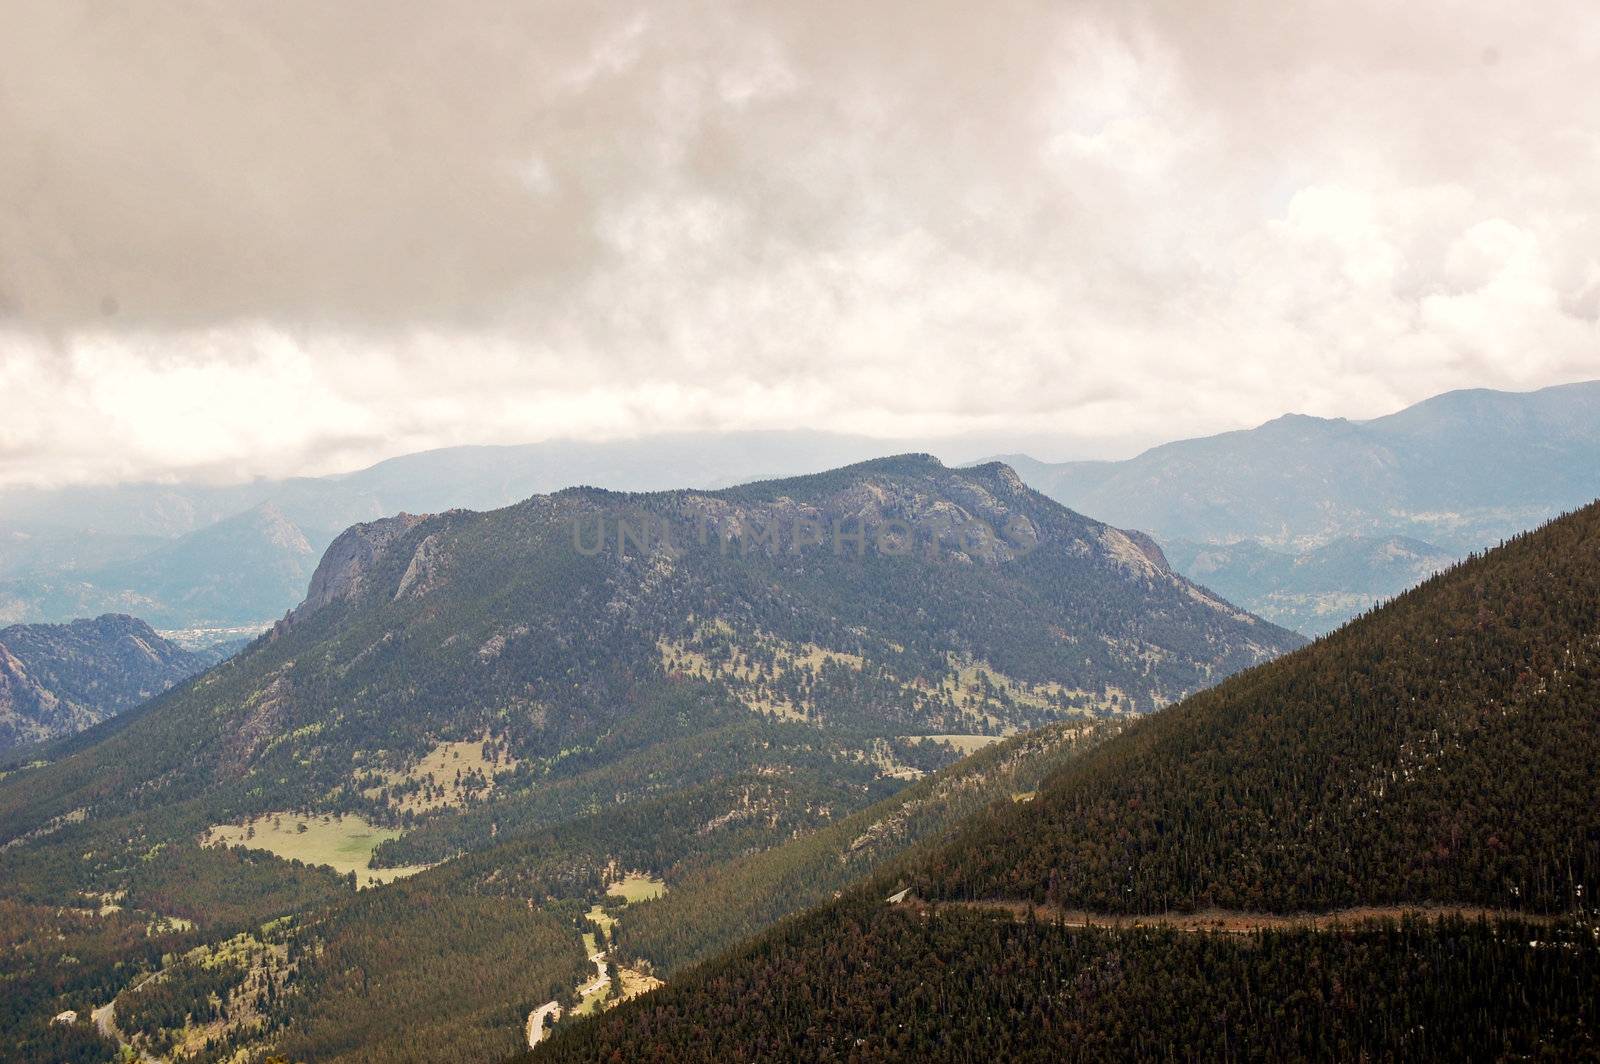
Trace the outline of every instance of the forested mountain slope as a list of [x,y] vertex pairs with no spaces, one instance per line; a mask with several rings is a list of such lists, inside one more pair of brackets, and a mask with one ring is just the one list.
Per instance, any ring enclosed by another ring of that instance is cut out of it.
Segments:
[[[613,962],[642,977],[672,978],[690,961],[767,927],[789,913],[826,899],[942,834],[974,808],[1008,801],[1121,726],[1117,720],[1053,725],[998,743],[846,818],[766,850],[750,851],[770,836],[741,818],[713,812],[753,793],[758,781],[742,779],[725,793],[711,786],[614,806],[451,861],[303,920],[292,939],[307,956],[296,976],[295,989],[267,1010],[276,1031],[268,1042],[295,1060],[406,1061],[483,1060],[522,1044],[524,1019],[534,1004],[559,997],[594,971],[576,948],[581,934],[599,935]],[[604,893],[613,868],[658,868],[668,888],[661,898],[620,908]],[[549,940],[542,927],[564,927],[565,934]],[[598,898],[608,914],[587,917]],[[549,988],[553,972],[565,978],[565,987]],[[426,1000],[424,1016],[409,1007]]]
[[1030,800],[1040,781],[1123,727],[1116,721],[1048,725],[990,747],[847,818],[772,849],[700,869],[674,880],[673,891],[632,911],[613,937],[617,954],[667,977],[764,929],[783,916],[830,899],[840,891],[942,835],[973,814],[993,804]]
[[1372,903],[1469,902],[1504,908],[1563,911],[1584,903],[1600,873],[1600,808],[1591,800],[1600,774],[1600,507],[1598,503],[1467,562],[1296,655],[1250,672],[1143,723],[1059,780],[1026,810],[985,820],[931,864],[916,888],[929,897],[1014,897],[1067,906],[1140,912],[1211,907],[1287,911]]
[[[1043,1060],[1146,1056],[1200,1059],[1490,1059],[1526,1055],[1587,1059],[1596,1054],[1600,969],[1593,896],[1600,859],[1600,817],[1593,800],[1600,758],[1600,508],[1597,503],[1449,571],[1326,639],[1139,722],[1047,779],[1034,802],[986,808],[928,856],[675,979],[668,987],[560,1034],[535,1059],[970,1059],[974,1055]],[[1391,924],[1282,927],[1252,913],[1340,910],[1354,905],[1371,915],[1430,909],[1517,914],[1527,922],[1413,917]],[[1203,911],[1192,933],[1161,924],[1167,912]],[[1155,914],[1156,927],[1115,926],[1119,914]],[[885,894],[909,888],[908,904],[884,904]]]
[[139,618],[110,614],[65,624],[15,625],[0,629],[0,750],[74,733],[136,705],[222,659],[224,650],[189,651],[161,637]]
[[1155,1060],[1277,1062],[1281,1061],[1595,1059],[1600,950],[1589,930],[1457,920],[1370,925],[1338,931],[1282,930],[1237,934],[1194,934],[1170,928],[1078,928],[964,910],[922,911],[857,896],[812,912],[613,1011],[568,1027],[519,1061],[759,1062],[950,1061],[1086,1062]]
[[[972,748],[1016,730],[1150,709],[1301,642],[1174,575],[1148,541],[1079,516],[1029,490],[1004,466],[954,471],[925,456],[905,456],[812,476],[718,491],[629,495],[577,488],[494,512],[399,516],[350,528],[324,554],[301,606],[234,659],[134,712],[47,748],[0,779],[0,897],[24,906],[98,908],[109,898],[159,929],[179,917],[194,948],[287,912],[296,920],[249,948],[274,960],[249,978],[249,1016],[264,1016],[265,1033],[231,1030],[213,1041],[269,1036],[318,1059],[379,1053],[340,1039],[342,1009],[359,1009],[364,989],[312,957],[368,957],[357,968],[425,982],[445,972],[500,972],[510,957],[484,954],[483,924],[514,927],[535,909],[574,922],[623,870],[650,873],[672,888],[717,880],[711,869],[845,819]],[[464,1022],[461,1044],[500,1045],[509,1034],[498,1018],[581,959],[574,932],[552,953],[523,957],[532,980],[491,979],[508,996]],[[428,905],[441,915],[430,976],[386,945],[379,914]],[[814,896],[781,886],[703,934],[721,943]],[[62,972],[52,960],[29,983],[80,988],[18,999],[87,1006],[112,977]],[[409,1026],[421,1017],[392,1014],[382,1059],[429,1059]],[[337,869],[338,874],[260,860],[245,877],[220,842]],[[392,901],[333,902],[325,895],[360,884]],[[697,951],[694,942],[673,939],[656,953],[666,967]],[[175,1036],[151,1007],[142,1050]],[[965,804],[949,797],[929,822],[942,829]],[[315,986],[293,1007],[277,1000],[289,985]],[[164,968],[159,986],[205,986]],[[80,946],[116,969],[117,952]],[[834,881],[842,884],[873,865],[863,860]]]

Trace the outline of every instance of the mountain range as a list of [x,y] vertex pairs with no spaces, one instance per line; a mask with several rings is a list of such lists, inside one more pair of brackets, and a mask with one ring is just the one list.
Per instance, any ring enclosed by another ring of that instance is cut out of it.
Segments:
[[1029,483],[1066,505],[1116,525],[1146,531],[1166,548],[1184,573],[1263,617],[1314,636],[1326,632],[1451,560],[1481,550],[1600,496],[1600,380],[1519,393],[1475,389],[1445,393],[1384,417],[1363,421],[1289,414],[1256,428],[1166,444],[1124,461],[1045,463],[1023,456],[1004,456]]
[[[1126,461],[1049,463],[1021,455],[1004,457],[1030,484],[1080,513],[1153,535],[1184,574],[1262,617],[1316,636],[1456,559],[1600,495],[1600,381],[1521,394],[1480,390],[1448,393],[1368,422],[1289,415],[1254,429],[1165,444]],[[132,613],[192,644],[265,627],[295,604],[322,550],[348,526],[402,512],[492,509],[579,483],[630,491],[726,486],[765,477],[803,473],[883,455],[893,442],[808,431],[673,435],[604,443],[557,441],[509,447],[460,447],[402,456],[350,474],[226,485],[150,484],[0,491],[0,622],[63,621],[109,611]]]
[[[85,607],[103,585],[208,628],[253,596],[298,602],[240,653],[187,682],[138,682],[152,697],[82,731],[0,756],[0,1060],[251,1059],[378,1061],[492,1060],[531,1046],[539,1059],[966,1059],[978,1050],[1021,1059],[1091,1059],[1130,1045],[1149,1055],[1423,1057],[1591,1051],[1594,943],[1584,935],[1600,833],[1588,796],[1600,767],[1594,723],[1597,508],[1592,506],[1452,567],[1451,552],[1345,509],[1325,452],[1361,450],[1400,487],[1427,479],[1426,454],[1497,418],[1552,438],[1547,463],[1582,455],[1585,389],[1440,401],[1427,417],[1306,430],[1301,454],[1276,422],[1250,433],[1173,445],[1166,465],[1092,467],[1098,490],[1210,471],[1247,507],[1305,488],[1276,515],[1323,513],[1304,535],[1220,534],[1181,490],[1156,492],[1197,534],[1159,540],[1062,506],[999,461],[955,469],[919,453],[729,487],[632,492],[573,486],[487,511],[392,512],[313,538],[302,527],[390,499],[385,483],[425,501],[510,490],[477,453],[416,456],[350,490],[309,481],[266,497],[108,493],[90,535],[49,573],[52,592]],[[8,686],[72,703],[39,727],[89,724],[84,693],[105,694],[160,637],[130,617],[20,630],[73,668],[26,663]],[[1427,512],[1424,486],[1387,508],[1441,540],[1531,520],[1539,498],[1582,491],[1587,468],[1499,504]],[[1315,644],[1230,602],[1254,597],[1289,617],[1362,614]],[[1302,464],[1270,492],[1256,484],[1274,447]],[[79,504],[39,494],[23,516],[41,529]],[[13,550],[42,582],[50,549]],[[1378,1002],[1376,1023],[1353,1020],[1355,1002]]]
[[615,490],[662,490],[690,484],[717,487],[768,476],[809,472],[884,454],[884,441],[811,432],[752,432],[725,434],[680,434],[617,442],[553,441],[529,445],[457,447],[396,457],[355,473],[232,484],[133,484],[48,490],[20,488],[0,492],[0,621],[61,621],[109,610],[135,613],[162,629],[262,629],[299,601],[309,574],[329,542],[351,525],[403,512],[435,512],[454,508],[493,509],[569,486],[591,483]]

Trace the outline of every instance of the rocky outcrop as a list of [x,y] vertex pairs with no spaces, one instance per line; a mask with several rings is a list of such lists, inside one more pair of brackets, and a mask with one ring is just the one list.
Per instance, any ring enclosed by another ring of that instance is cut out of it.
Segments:
[[0,642],[0,747],[42,740],[71,727],[71,706],[66,714],[61,711],[59,699],[32,678],[26,664]]
[[443,561],[443,553],[438,532],[425,537],[418,545],[394,595],[396,600],[408,594],[423,594],[435,586]]
[[396,516],[352,526],[335,539],[324,554],[312,576],[306,598],[286,619],[290,625],[333,603],[350,600],[360,595],[368,584],[370,575],[394,543],[427,517],[403,513]]

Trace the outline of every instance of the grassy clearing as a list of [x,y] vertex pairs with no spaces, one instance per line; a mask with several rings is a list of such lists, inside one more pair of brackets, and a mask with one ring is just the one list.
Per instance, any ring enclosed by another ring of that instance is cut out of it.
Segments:
[[1003,739],[1004,735],[952,734],[933,734],[921,736],[907,736],[908,739],[942,743],[952,747],[964,757]]
[[[734,646],[731,658],[714,662],[688,644],[663,639],[658,642],[658,648],[664,668],[706,680],[719,680],[727,684],[739,700],[752,710],[784,719],[806,722],[813,719],[815,708],[807,703],[798,705],[773,697],[769,685],[798,668],[817,672],[830,662],[857,670],[865,667],[865,660],[857,655],[827,649],[814,644],[795,644],[761,632],[743,636],[762,652],[771,656],[770,665],[759,664],[742,648]],[[737,634],[727,623],[719,620],[703,624],[696,630],[694,642],[717,636],[732,638]]]
[[665,985],[663,981],[645,972],[632,968],[619,966],[618,974],[622,987],[621,1001],[625,1001],[656,988]]
[[[1087,715],[1095,711],[1114,708],[1118,692],[1108,688],[1103,697],[1097,697],[1088,691],[1069,689],[1058,683],[1031,683],[1018,680],[999,671],[982,661],[960,661],[951,657],[951,671],[940,684],[942,692],[959,704],[986,708],[994,704],[996,697],[1002,694],[1015,703],[1055,713],[1062,712],[1058,700],[1064,700],[1078,707],[1071,712]],[[1002,722],[985,712],[985,718],[997,724]]]
[[[670,671],[685,673],[704,680],[720,680],[726,683],[740,702],[753,711],[786,719],[805,722],[808,718],[803,709],[786,701],[776,700],[765,691],[761,674],[743,654],[736,652],[731,662],[714,663],[704,655],[683,644],[662,639],[658,645],[664,667]],[[784,670],[780,665],[773,673],[774,678],[781,676]]]
[[884,739],[874,739],[868,747],[863,748],[861,756],[863,760],[875,766],[880,777],[914,781],[922,778],[925,774],[922,769],[900,763],[895,757],[893,748]]
[[203,845],[225,845],[267,850],[287,860],[298,860],[305,864],[326,866],[341,874],[355,873],[359,887],[383,883],[415,874],[427,867],[420,865],[377,869],[367,867],[371,854],[381,842],[398,837],[402,832],[375,826],[357,815],[297,815],[290,812],[263,815],[242,824],[222,825],[210,828],[202,840]]
[[146,935],[151,938],[160,935],[194,930],[195,924],[187,919],[175,916],[157,915],[146,925]]
[[616,922],[614,918],[600,905],[596,903],[586,915],[587,920],[599,927],[609,935]]
[[623,879],[610,885],[607,890],[608,895],[621,898],[627,903],[631,904],[659,897],[666,892],[666,884],[658,878],[643,873],[631,872],[625,875]]
[[[587,979],[578,986],[579,1001],[569,1015],[581,1017],[596,1013],[664,984],[646,972],[617,965],[615,981],[607,981],[597,985],[594,978]],[[603,975],[611,962],[606,959],[606,940],[618,920],[605,911],[602,903],[595,903],[585,917],[598,930],[582,932],[582,941],[586,956],[597,962],[597,976]],[[630,904],[659,897],[666,892],[666,885],[658,878],[640,872],[628,872],[606,889],[608,897]],[[582,992],[588,987],[597,987],[588,993]]]
[[605,1004],[610,996],[610,987],[584,996],[580,1002],[572,1011],[571,1015],[580,1017],[590,1015],[600,1010],[601,1006]]
[[262,994],[270,987],[281,992],[293,967],[288,958],[288,948],[282,941],[270,941],[247,931],[221,942],[194,947],[180,956],[168,953],[157,973],[140,978],[117,994],[112,1005],[124,1005],[147,988],[171,977],[173,970],[180,965],[204,969],[233,968],[242,972],[241,980],[221,1002],[227,1007],[223,1016],[196,1023],[192,1016],[181,1025],[170,1029],[171,1046],[163,1055],[144,1032],[125,1034],[120,1061],[186,1060],[204,1053],[209,1045],[233,1036],[265,1033],[267,1020],[261,1009]]
[[[664,670],[724,684],[750,710],[781,718],[815,723],[819,708],[804,696],[797,704],[776,693],[776,685],[785,677],[798,672],[815,675],[830,665],[862,671],[868,662],[860,656],[807,643],[793,643],[762,632],[737,632],[723,620],[702,623],[688,642],[660,639],[657,647]],[[1021,706],[1058,716],[1081,715],[1113,710],[1126,701],[1121,693],[1108,689],[1103,695],[1069,689],[1058,683],[1030,683],[1005,675],[984,662],[947,656],[948,672],[933,681],[898,681],[907,692],[959,707],[966,714],[975,714],[998,730],[1008,730],[1001,714],[1009,712],[1008,706]]]

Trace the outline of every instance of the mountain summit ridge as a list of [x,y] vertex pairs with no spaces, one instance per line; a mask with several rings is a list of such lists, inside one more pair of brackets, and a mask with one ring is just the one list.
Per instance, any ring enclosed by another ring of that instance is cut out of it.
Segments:
[[[354,526],[326,550],[301,606],[225,669],[146,713],[106,742],[127,752],[119,769],[169,781],[176,761],[189,765],[181,790],[247,787],[252,776],[289,781],[270,803],[310,802],[334,781],[306,767],[344,760],[373,743],[402,750],[504,730],[517,756],[531,759],[611,731],[666,671],[696,676],[759,711],[884,735],[1017,729],[1075,713],[1145,711],[1301,643],[1297,637],[1240,611],[1174,573],[1143,540],[1067,510],[1027,487],[1005,466],[952,470],[928,456],[899,456],[817,474],[716,490],[620,494],[584,488],[537,496],[495,511],[398,516]],[[59,813],[105,800],[107,781],[80,774],[78,758],[40,770],[34,797]],[[994,535],[907,551],[899,535],[975,521]],[[649,522],[703,523],[710,535],[644,543],[617,529]],[[785,661],[819,654],[854,663],[858,674],[817,673],[815,665],[784,679]],[[780,676],[722,673],[721,656],[759,653]],[[267,718],[283,738],[245,749],[228,736]],[[334,805],[385,815],[347,780]],[[597,524],[607,533],[592,554],[580,540]],[[982,694],[978,672],[1012,688]],[[838,553],[829,533],[835,521],[847,531]],[[154,745],[145,737],[171,728],[174,737]],[[794,529],[809,530],[797,550]]]

